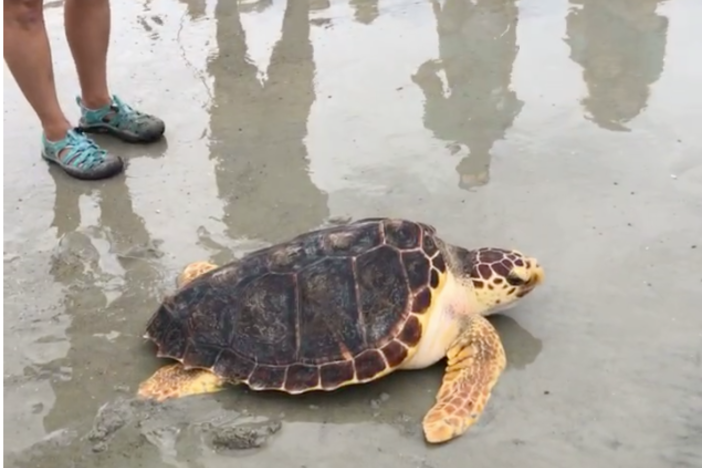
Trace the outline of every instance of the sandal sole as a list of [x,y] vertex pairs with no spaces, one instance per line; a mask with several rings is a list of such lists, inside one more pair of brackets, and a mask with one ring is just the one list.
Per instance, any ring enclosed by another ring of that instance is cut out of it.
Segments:
[[46,156],[42,150],[41,155],[42,159],[46,161],[47,163],[56,165],[69,176],[81,180],[102,180],[110,178],[115,176],[124,171],[125,165],[123,160],[121,160],[121,165],[119,169],[112,172],[107,173],[98,175],[98,176],[87,174],[78,170],[69,169],[64,165],[52,158]]
[[132,134],[125,133],[113,128],[115,127],[107,126],[98,125],[89,127],[81,126],[78,127],[85,133],[98,134],[106,134],[117,138],[128,143],[151,143],[156,141],[162,137],[165,131],[165,128],[161,131],[151,137],[139,137]]

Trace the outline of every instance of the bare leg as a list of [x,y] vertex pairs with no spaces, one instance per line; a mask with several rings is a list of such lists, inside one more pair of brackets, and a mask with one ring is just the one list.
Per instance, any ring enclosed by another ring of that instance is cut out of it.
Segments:
[[35,112],[40,121],[46,136],[50,140],[59,140],[64,138],[68,130],[72,127],[59,105],[55,87],[50,46],[44,22],[42,0],[4,0],[4,57],[7,65],[23,94]]
[[80,82],[83,104],[89,109],[98,109],[112,103],[107,83],[107,55],[109,42],[111,17],[109,0],[65,0],[65,19],[64,23],[66,36],[75,62]]
[[107,78],[107,58],[111,25],[110,0],[65,0],[65,18],[64,25],[67,38],[76,66],[81,87],[81,98],[78,102],[81,108],[81,118],[78,126],[85,132],[110,134],[123,140],[135,143],[147,143],[159,139],[165,131],[165,123],[155,116],[138,111],[110,93]]

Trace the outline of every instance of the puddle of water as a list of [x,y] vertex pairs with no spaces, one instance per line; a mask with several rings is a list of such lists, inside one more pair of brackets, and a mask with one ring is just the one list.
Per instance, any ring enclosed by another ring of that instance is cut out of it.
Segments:
[[[702,463],[700,368],[699,303],[702,217],[699,124],[702,101],[696,90],[702,71],[693,46],[702,39],[696,24],[702,5],[692,0],[577,0],[311,1],[149,0],[112,5],[114,28],[130,40],[112,44],[110,59],[112,91],[167,120],[166,140],[143,148],[99,140],[130,159],[125,175],[99,183],[73,181],[40,161],[37,122],[5,69],[5,308],[5,460],[9,466],[174,466],[248,466],[352,464],[450,466],[468,451],[475,466],[521,466],[528,457],[532,466],[695,466]],[[458,440],[435,450],[423,445],[419,422],[438,389],[442,369],[396,374],[378,383],[331,394],[293,398],[236,390],[151,408],[130,401],[137,384],[160,365],[141,338],[146,321],[184,264],[202,258],[220,263],[337,217],[404,216],[433,223],[447,241],[467,246],[512,245],[539,256],[547,270],[549,284],[516,310],[494,320],[507,348],[509,366],[478,426]],[[45,3],[61,102],[73,119],[77,78],[63,37],[61,2]]]

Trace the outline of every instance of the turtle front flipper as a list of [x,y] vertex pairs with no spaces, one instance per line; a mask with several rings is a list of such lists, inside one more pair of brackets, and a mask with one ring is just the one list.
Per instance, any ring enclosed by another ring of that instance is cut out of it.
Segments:
[[212,263],[205,261],[197,261],[189,264],[185,267],[176,280],[176,284],[178,288],[182,288],[182,287],[196,278],[214,269],[218,268],[218,266]]
[[160,402],[167,399],[207,393],[213,393],[224,389],[226,382],[208,370],[202,369],[185,369],[181,363],[176,363],[159,368],[150,378],[140,384],[137,395],[142,398],[155,400]]
[[479,418],[490,397],[491,391],[506,365],[506,356],[498,334],[492,325],[483,316],[470,316],[468,326],[452,345],[447,354],[448,362],[442,385],[437,395],[436,403],[426,415],[423,421],[423,428],[426,440],[431,443],[445,442],[466,432]]

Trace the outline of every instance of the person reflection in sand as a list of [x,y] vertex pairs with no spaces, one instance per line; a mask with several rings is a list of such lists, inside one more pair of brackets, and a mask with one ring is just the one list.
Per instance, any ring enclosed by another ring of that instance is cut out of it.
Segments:
[[[56,401],[43,420],[47,433],[70,425],[90,423],[102,403],[114,396],[116,386],[133,384],[129,379],[135,376],[134,368],[139,350],[133,346],[140,341],[143,325],[142,314],[148,314],[157,303],[164,282],[158,245],[152,241],[143,218],[134,212],[126,181],[114,179],[98,188],[67,180],[58,169],[51,167],[50,172],[55,181],[56,191],[52,227],[55,231],[58,244],[51,257],[50,272],[55,282],[63,287],[62,315],[56,318],[68,322],[65,333],[70,345],[65,357],[46,363],[41,372],[53,376],[51,382]],[[98,219],[88,226],[81,216],[80,197],[97,195]]]
[[656,13],[659,0],[634,0],[613,2],[608,0],[573,0],[570,13],[567,18],[567,36],[565,40],[571,49],[571,59],[583,68],[583,78],[587,86],[588,96],[581,101],[588,114],[587,118],[595,122],[601,128],[613,131],[629,131],[625,124],[637,116],[646,107],[650,86],[661,77],[664,61],[668,19]]
[[350,5],[354,11],[354,18],[357,22],[368,25],[372,24],[379,16],[379,0],[349,0]]
[[241,24],[237,2],[219,1],[215,9],[219,53],[210,61],[208,68],[214,79],[214,103],[211,113],[211,156],[215,161],[217,186],[225,207],[224,220],[228,236],[234,238],[241,236],[273,242],[279,241],[320,225],[328,215],[327,196],[314,185],[308,172],[307,150],[304,141],[307,135],[307,120],[315,98],[313,49],[310,40],[309,5],[307,1],[289,0],[285,8],[281,38],[274,46],[266,76],[261,77],[258,68],[247,57],[246,37]]
[[180,3],[184,4],[186,9],[186,13],[191,21],[196,21],[204,17],[206,13],[207,5],[207,0],[179,0]]
[[[421,65],[413,78],[425,94],[424,125],[438,138],[445,140],[453,153],[465,151],[464,144],[470,153],[456,167],[460,177],[459,187],[466,189],[486,184],[489,180],[491,149],[495,142],[501,139],[523,107],[523,103],[510,88],[512,68],[517,54],[516,33],[518,10],[514,0],[446,0],[443,6],[434,0],[432,4],[437,22],[440,60],[430,60]],[[445,75],[448,90],[444,91],[444,84],[439,76],[442,71]]]

